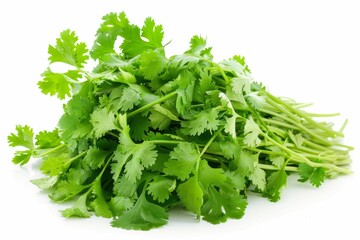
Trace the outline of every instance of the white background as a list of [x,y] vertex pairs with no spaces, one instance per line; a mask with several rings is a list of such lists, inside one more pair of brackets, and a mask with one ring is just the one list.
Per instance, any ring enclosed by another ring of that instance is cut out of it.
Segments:
[[[360,39],[360,8],[355,1],[229,1],[193,0],[169,1],[146,0],[142,1],[88,0],[13,0],[0,2],[0,109],[1,113],[0,122],[0,239],[74,239],[78,237],[82,239],[220,239],[263,239],[359,239],[360,191],[359,123]],[[326,182],[319,190],[308,185],[298,183],[295,178],[291,178],[280,202],[274,204],[253,194],[249,195],[249,205],[245,215],[241,220],[232,220],[220,225],[212,225],[203,221],[199,223],[193,219],[192,215],[180,210],[171,213],[169,224],[161,228],[146,232],[117,229],[110,227],[109,220],[94,217],[89,219],[63,219],[58,210],[65,207],[53,203],[30,182],[33,170],[29,167],[18,167],[11,163],[13,150],[8,148],[6,136],[14,130],[16,124],[30,124],[36,131],[54,128],[61,113],[61,102],[54,98],[40,94],[36,84],[47,65],[47,44],[53,44],[61,31],[68,28],[76,31],[80,39],[91,47],[95,32],[101,21],[101,17],[111,11],[117,12],[125,11],[132,22],[139,24],[148,16],[152,16],[158,23],[162,23],[165,31],[166,41],[173,40],[167,48],[168,55],[185,51],[191,36],[197,34],[207,37],[217,61],[238,53],[245,56],[256,80],[262,82],[276,95],[288,96],[304,102],[314,102],[316,112],[341,112],[343,116],[335,121],[349,119],[345,142],[358,148],[352,152],[354,174]]]

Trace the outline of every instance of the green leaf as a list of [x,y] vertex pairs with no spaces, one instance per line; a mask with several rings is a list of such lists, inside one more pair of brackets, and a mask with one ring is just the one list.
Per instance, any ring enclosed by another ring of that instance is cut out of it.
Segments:
[[70,70],[65,73],[56,73],[51,71],[50,68],[46,68],[48,69],[40,75],[43,77],[43,80],[38,82],[38,85],[41,90],[43,94],[48,94],[51,96],[58,95],[56,96],[60,99],[66,99],[64,98],[71,95],[71,91],[74,86],[82,76],[78,70]]
[[66,180],[62,180],[57,183],[54,190],[49,196],[52,200],[58,202],[62,202],[73,199],[75,197],[85,189],[87,187],[75,182],[70,182]]
[[88,211],[87,202],[86,204],[88,193],[86,193],[81,196],[80,196],[76,202],[73,207],[69,208],[66,209],[61,211],[62,216],[67,218],[74,217],[88,218],[91,217],[91,213]]
[[206,200],[202,208],[203,219],[213,224],[218,224],[227,220],[227,218],[240,219],[244,215],[247,205],[247,201],[237,191],[230,188],[229,186],[223,185],[218,191],[214,186],[210,186],[207,191]]
[[113,216],[121,216],[122,213],[127,210],[131,209],[134,205],[134,201],[130,198],[122,196],[116,196],[110,199],[109,205],[112,212]]
[[[121,43],[121,48],[124,54],[130,58],[134,57],[148,50],[153,49],[162,48],[162,41],[164,34],[161,25],[156,25],[152,18],[147,18],[144,23],[143,27],[140,32],[140,28],[134,25],[127,25],[123,31],[120,35],[124,38],[122,45]],[[147,38],[147,41],[143,40]],[[142,34],[139,33],[142,32]]]
[[252,107],[258,110],[261,110],[265,104],[266,102],[264,96],[259,95],[259,92],[252,92],[248,94],[247,93],[246,98]]
[[13,163],[16,164],[20,164],[21,166],[29,162],[29,161],[32,156],[33,151],[31,150],[24,150],[22,151],[16,151],[14,156],[12,160]]
[[[126,162],[125,167],[125,175],[128,180],[133,183],[137,181],[141,176],[144,169],[150,167],[155,163],[157,156],[157,152],[155,149],[156,146],[154,144],[147,141],[145,141],[139,144],[131,143],[127,145],[120,145],[117,150],[116,157],[118,165],[120,165]],[[120,166],[117,166],[114,169],[116,174],[113,176],[116,177],[117,176],[120,168]]]
[[111,111],[109,111],[105,108],[96,108],[91,115],[90,121],[93,126],[93,133],[95,137],[95,138],[99,138],[103,136],[106,132],[113,130],[117,130],[119,129],[116,123],[116,121],[115,114]]
[[217,90],[217,87],[214,81],[212,76],[209,72],[209,71],[205,69],[206,70],[200,70],[200,77],[199,81],[196,81],[194,91],[194,100],[199,102],[203,102],[204,104],[207,94],[207,92]]
[[31,180],[32,183],[41,189],[45,189],[44,190],[52,188],[56,183],[58,180],[58,176],[53,176],[51,177],[45,177]]
[[120,145],[119,144],[114,154],[113,161],[114,161],[111,165],[111,172],[113,175],[113,180],[115,181],[119,178],[121,171],[122,171],[125,164],[127,160],[128,159],[124,157],[122,151],[122,146]]
[[164,172],[169,175],[177,176],[180,180],[184,180],[188,178],[193,171],[196,164],[200,156],[200,155],[194,144],[186,142],[182,143],[179,143],[170,154],[170,158],[165,164]]
[[94,147],[90,147],[87,153],[83,159],[83,162],[93,170],[100,168],[105,164],[105,160],[109,153],[108,151],[101,150]]
[[199,179],[204,192],[204,204],[202,208],[203,219],[212,223],[216,224],[221,222],[225,222],[228,217],[233,218],[240,218],[243,216],[247,203],[235,188],[236,188],[234,182],[227,178],[224,172],[221,168],[213,168],[208,165],[207,161],[202,160],[200,164],[199,173]]
[[132,208],[126,211],[122,215],[115,217],[111,224],[114,227],[118,227],[126,229],[141,230],[150,230],[148,229],[159,227],[166,224],[168,219],[168,214],[164,208],[148,201],[145,196],[145,190],[143,192],[135,204]]
[[265,191],[266,187],[266,174],[264,170],[262,170],[256,163],[256,166],[253,171],[249,176],[249,180],[260,190],[263,191]]
[[190,72],[184,71],[178,76],[177,81],[181,83],[177,91],[176,108],[179,113],[183,115],[185,115],[190,111],[192,100],[193,102],[194,89],[195,81],[194,77]]
[[200,135],[206,131],[210,131],[212,134],[212,132],[217,130],[220,124],[220,120],[218,118],[218,110],[215,108],[210,108],[212,109],[202,111],[193,116],[193,118],[192,118],[187,121],[182,122],[182,131],[186,134],[193,136],[198,135]]
[[125,112],[132,109],[136,106],[139,105],[142,99],[139,93],[133,89],[129,87],[127,87],[123,89],[122,95],[119,102],[119,109]]
[[162,52],[153,50],[149,50],[141,54],[140,59],[140,70],[143,74],[145,79],[150,80],[152,80],[156,78],[164,69],[167,63],[167,60]]
[[[285,156],[284,158],[283,152],[279,147],[275,146],[271,146],[267,148],[272,151],[275,154],[269,154],[269,159],[273,165],[274,165],[279,168],[283,165],[285,161]],[[279,155],[276,154],[278,153]]]
[[51,156],[44,158],[41,164],[40,169],[43,173],[48,175],[51,176],[56,176],[63,172],[67,170],[71,163],[71,160],[68,153],[63,153],[63,154],[52,156]]
[[162,176],[157,176],[153,178],[153,179],[149,184],[147,190],[150,195],[152,195],[153,199],[161,203],[165,203],[165,200],[169,199],[171,192],[175,190],[176,186],[176,181]]
[[245,133],[244,144],[245,144],[249,147],[254,147],[258,146],[261,142],[259,135],[261,132],[260,128],[259,127],[255,121],[253,119],[251,115],[246,121],[244,128],[244,135]]
[[204,188],[208,188],[211,185],[216,185],[218,186],[222,184],[226,181],[226,177],[224,174],[224,170],[221,168],[213,168],[209,166],[207,161],[205,160],[201,160],[199,168],[199,180]]
[[203,203],[203,192],[196,178],[193,176],[183,183],[178,185],[177,192],[181,202],[186,208],[196,214],[199,219],[201,212],[201,207]]
[[237,94],[241,94],[242,95],[246,94],[246,95],[251,93],[251,84],[253,79],[249,76],[241,75],[240,76],[232,78],[231,81],[232,90]]
[[325,176],[325,170],[322,168],[314,168],[304,163],[300,163],[298,168],[299,170],[300,179],[297,181],[304,182],[310,180],[310,182],[313,186],[318,187],[324,182]]
[[96,215],[96,216],[100,216],[106,218],[111,218],[112,216],[112,212],[111,212],[108,204],[104,197],[103,188],[102,189],[100,178],[97,178],[93,183],[91,188],[94,199],[95,198],[90,204]]
[[205,49],[206,45],[206,39],[203,38],[199,36],[196,35],[192,37],[190,43],[190,49],[185,53],[192,53],[190,54],[200,55],[201,52]]
[[238,168],[237,171],[243,176],[247,176],[255,170],[255,164],[256,162],[257,164],[259,155],[257,154],[258,153],[254,154],[249,151],[245,150],[241,150],[240,154],[237,156],[236,157],[234,162]]
[[114,46],[116,40],[116,36],[103,33],[99,32],[97,35],[96,39],[92,48],[90,54],[93,59],[100,59],[104,60],[108,54],[110,54],[115,53]]
[[49,45],[48,52],[50,55],[49,59],[51,63],[58,62],[63,62],[78,68],[82,68],[88,59],[86,44],[82,42],[78,43],[78,38],[74,31],[66,30],[60,33],[60,38],[56,38],[56,45],[54,46]]
[[44,149],[49,148],[53,148],[58,146],[61,144],[61,140],[59,137],[59,133],[57,128],[50,132],[45,130],[38,133],[35,138],[36,140],[35,144],[40,148]]
[[13,147],[20,146],[30,149],[33,149],[34,147],[33,138],[34,136],[33,129],[27,125],[24,126],[18,125],[16,127],[16,134],[12,133],[7,137],[9,145],[9,146]]
[[270,201],[275,202],[279,200],[282,189],[286,186],[287,180],[287,175],[285,171],[285,165],[283,165],[283,167],[279,170],[274,172],[269,176],[267,180],[268,182],[266,188],[266,194]]

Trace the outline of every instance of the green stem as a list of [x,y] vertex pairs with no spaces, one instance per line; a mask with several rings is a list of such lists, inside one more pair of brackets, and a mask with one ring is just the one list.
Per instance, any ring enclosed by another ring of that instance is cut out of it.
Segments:
[[169,144],[176,145],[180,143],[184,143],[184,141],[176,140],[149,140],[148,142],[156,144]]
[[223,127],[219,129],[210,139],[206,144],[202,150],[197,160],[196,165],[196,176],[198,175],[199,167],[201,158],[206,151],[208,149],[211,144],[222,131],[225,128]]
[[297,162],[304,163],[305,163],[310,166],[315,168],[320,167],[322,167],[342,173],[347,174],[353,173],[352,172],[352,171],[348,169],[339,167],[335,165],[323,163],[319,163],[313,162],[304,156],[296,152],[295,152],[274,140],[266,134],[262,132],[261,133],[262,137],[263,136],[269,141],[280,148],[285,152],[289,154],[291,159]]
[[166,95],[161,98],[146,105],[140,108],[135,110],[136,111],[130,112],[131,113],[127,114],[128,118],[129,118],[148,109],[156,105],[161,103],[162,102],[166,101],[166,100],[171,98],[177,94],[177,92],[173,92],[171,93]]
[[56,147],[51,149],[50,150],[38,155],[32,156],[35,158],[40,158],[53,153],[67,146],[65,145],[67,144],[62,144]]
[[265,92],[265,93],[272,102],[276,104],[274,105],[282,105],[284,110],[287,109],[288,111],[283,111],[292,115],[289,111],[291,111],[295,113],[298,116],[304,119],[310,123],[318,128],[319,128],[328,133],[333,137],[338,136],[343,137],[343,134],[340,132],[333,131],[333,130],[328,128],[323,125],[318,123],[315,121],[305,113],[304,112],[290,106],[285,102],[279,99],[267,92]]
[[[276,171],[280,169],[279,168],[275,166],[271,165],[258,163],[257,165],[262,169],[268,170],[272,170]],[[287,171],[298,172],[298,168],[297,167],[289,166],[285,166],[285,171]]]
[[85,151],[81,153],[74,157],[69,159],[66,163],[65,165],[70,164],[74,161],[86,155],[87,153],[87,151]]

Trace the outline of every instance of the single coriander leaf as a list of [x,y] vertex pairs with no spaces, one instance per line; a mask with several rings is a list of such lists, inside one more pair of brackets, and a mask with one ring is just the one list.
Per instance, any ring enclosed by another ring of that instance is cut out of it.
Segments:
[[128,159],[124,157],[123,150],[123,146],[119,144],[114,154],[113,161],[113,162],[111,165],[111,172],[113,175],[113,180],[116,181],[119,177],[122,170],[127,160]]
[[169,199],[171,192],[175,190],[176,186],[176,181],[162,176],[155,176],[151,182],[149,184],[147,190],[150,195],[152,195],[153,199],[161,203],[165,203],[165,200]]
[[148,42],[155,47],[162,47],[162,42],[164,35],[162,25],[155,25],[155,24],[154,20],[150,17],[149,17],[145,19],[144,25],[142,28],[142,37],[148,39]]
[[116,120],[114,112],[110,111],[109,111],[105,108],[96,108],[93,112],[90,117],[90,122],[93,126],[93,131],[92,131],[95,137],[95,138],[99,138],[103,136],[106,132],[113,130],[119,130],[119,129],[116,123]]
[[82,76],[78,70],[70,70],[65,73],[56,73],[51,71],[50,68],[46,68],[48,69],[40,75],[44,78],[40,81],[37,83],[43,94],[48,94],[51,96],[58,95],[56,96],[60,99],[66,99],[64,98],[71,95],[71,91],[74,86]]
[[293,132],[289,130],[288,133],[288,135],[293,143],[299,148],[301,147],[304,141],[304,139],[301,133],[299,133],[295,135],[292,133]]
[[72,199],[82,192],[86,187],[87,186],[84,186],[79,183],[65,180],[58,181],[54,187],[54,189],[49,196],[53,201],[58,202],[64,202]]
[[52,188],[56,183],[58,180],[58,176],[54,176],[50,177],[45,177],[31,180],[31,182],[39,188],[45,190]]
[[128,210],[124,212],[119,216],[115,217],[111,224],[114,227],[119,227],[124,229],[143,230],[149,230],[153,228],[159,227],[166,224],[168,220],[168,214],[164,208],[148,201],[145,196],[145,191],[143,191],[139,198],[133,207]]
[[67,170],[71,163],[71,160],[68,153],[64,153],[59,155],[54,155],[44,158],[41,164],[40,169],[44,174],[51,176],[56,176],[63,172]]
[[97,178],[93,183],[91,188],[94,199],[95,198],[90,204],[96,215],[96,216],[100,216],[106,218],[111,218],[112,216],[112,212],[111,212],[108,204],[104,197],[103,188],[102,189],[100,178]]
[[223,141],[219,143],[219,147],[221,151],[225,158],[230,159],[239,159],[239,158],[241,151],[241,147],[240,145],[235,143],[236,142],[228,141]]
[[109,153],[108,151],[101,150],[94,147],[90,147],[82,161],[88,166],[93,170],[100,168],[105,164],[105,160]]
[[251,84],[253,80],[252,77],[244,75],[240,75],[240,76],[232,78],[230,86],[231,84],[232,89],[236,94],[247,95],[251,93]]
[[188,178],[193,171],[197,161],[199,159],[200,155],[194,144],[186,142],[182,143],[179,143],[170,154],[170,159],[166,162],[165,163],[164,171],[166,174],[178,177],[180,180],[184,180]]
[[266,101],[264,96],[259,95],[259,92],[252,92],[248,94],[247,93],[246,98],[252,107],[258,110],[262,109]]
[[244,66],[236,60],[234,59],[228,59],[220,62],[219,65],[223,70],[223,71],[231,73],[236,77],[242,76],[246,75],[244,68]]
[[252,117],[251,115],[246,121],[244,128],[244,136],[245,134],[244,143],[249,147],[254,147],[258,146],[261,142],[260,138],[258,137],[261,132],[261,131],[259,127]]
[[245,190],[247,181],[244,176],[242,176],[239,172],[235,171],[227,171],[226,170],[225,175],[237,191],[240,191]]
[[132,88],[128,87],[127,87],[123,89],[122,95],[119,102],[119,109],[125,112],[132,109],[136,106],[140,104],[142,99],[140,94]]
[[209,166],[207,161],[205,160],[201,160],[199,168],[199,180],[204,188],[206,189],[207,188],[211,185],[216,185],[218,186],[222,184],[226,181],[226,177],[224,174],[224,170],[220,168],[213,168]]
[[164,34],[161,25],[155,25],[154,19],[148,18],[144,21],[144,25],[141,30],[138,26],[134,25],[127,24],[123,29],[123,30],[119,35],[124,38],[123,42],[121,46],[122,51],[127,58],[132,58],[148,50],[153,49],[162,48],[162,41]]
[[263,191],[265,191],[266,187],[266,174],[264,170],[262,169],[256,164],[256,166],[253,172],[248,176],[250,181],[260,190]]
[[206,39],[201,37],[201,36],[196,35],[192,37],[190,43],[190,49],[187,51],[185,52],[188,53],[198,55],[205,49],[206,45]]
[[52,131],[47,131],[45,130],[38,133],[35,137],[36,140],[35,144],[39,147],[38,148],[44,149],[57,147],[57,146],[61,145],[61,140],[59,136],[59,132],[57,128]]
[[237,171],[243,176],[247,176],[255,170],[255,163],[259,162],[258,161],[259,153],[253,154],[249,151],[245,150],[241,150],[240,154],[236,156],[234,162],[237,167],[238,167]]
[[251,72],[248,66],[245,61],[245,57],[238,55],[234,55],[233,58],[233,60],[237,61],[239,63],[243,66],[244,71],[246,74],[250,74]]
[[220,120],[218,118],[218,109],[214,108],[210,108],[212,109],[205,110],[196,114],[190,119],[186,121],[182,122],[182,131],[186,134],[193,136],[197,135],[201,135],[203,133],[208,130],[208,131],[212,132],[217,130],[220,124]]
[[270,201],[275,202],[279,200],[282,189],[286,186],[287,180],[287,175],[285,169],[285,165],[283,165],[283,167],[277,171],[274,172],[268,177],[267,182],[268,182],[266,188],[266,195],[269,199]]
[[94,59],[101,59],[102,61],[110,54],[111,54],[115,53],[114,46],[117,37],[118,36],[105,33],[99,32],[96,37],[94,44],[90,52],[90,56]]
[[155,110],[151,110],[151,112],[149,116],[150,122],[151,120],[151,125],[153,129],[166,130],[170,126],[171,120],[170,118],[169,118],[165,115]]
[[[273,165],[279,168],[283,165],[285,161],[285,156],[284,158],[283,152],[279,147],[275,146],[271,146],[267,148],[270,149],[274,154],[269,154],[269,159]],[[279,155],[275,154],[277,153],[279,153]]]
[[125,175],[128,180],[133,183],[140,179],[143,170],[151,166],[155,163],[157,156],[157,150],[155,150],[156,146],[152,143],[147,141],[137,144],[132,143],[128,145],[119,147],[116,151],[119,151],[119,155],[120,162],[124,161],[126,162],[124,172],[125,170]]
[[33,149],[34,147],[33,139],[34,135],[33,129],[27,125],[24,126],[18,125],[16,127],[16,134],[12,133],[7,137],[9,145],[9,146],[13,147],[20,146],[30,149]]
[[114,186],[113,191],[115,195],[120,196],[121,196],[133,199],[137,199],[138,197],[137,189],[138,187],[138,181],[134,182],[132,182],[124,175],[123,175],[117,179],[114,183]]
[[122,196],[114,196],[116,197],[112,197],[109,203],[110,208],[112,212],[113,216],[121,216],[122,213],[127,210],[131,209],[134,205],[134,200],[130,198]]
[[318,187],[324,182],[326,174],[325,176],[325,169],[323,168],[315,168],[312,175],[310,179],[310,182],[313,186]]
[[83,66],[89,58],[87,54],[88,52],[87,47],[86,49],[86,44],[82,42],[78,43],[78,38],[74,31],[66,30],[60,33],[60,38],[56,38],[56,45],[52,46],[50,45],[48,49],[48,53],[50,54],[49,59],[51,63],[58,62],[63,62],[78,68],[83,68]]
[[87,203],[88,192],[87,192],[80,196],[76,202],[73,207],[69,208],[66,209],[61,211],[62,216],[67,218],[74,217],[88,218],[91,217],[91,214],[88,210]]
[[33,151],[29,149],[30,150],[16,151],[14,156],[12,160],[13,163],[16,164],[20,164],[21,166],[29,162],[30,158],[32,157]]
[[182,204],[189,210],[196,214],[199,219],[201,212],[201,207],[203,204],[203,191],[200,186],[196,178],[193,176],[183,183],[178,185],[177,189],[177,193],[179,197]]
[[152,50],[148,50],[140,55],[140,70],[143,74],[145,79],[150,80],[152,80],[156,78],[164,69],[168,61],[164,55],[161,51]]
[[109,35],[114,36],[121,35],[125,28],[129,26],[129,21],[124,12],[119,13],[119,14],[112,12],[108,14],[107,14],[102,18],[103,22],[100,27],[97,31],[97,34],[101,33],[105,33]]
[[148,118],[140,115],[141,116],[137,116],[131,119],[129,123],[130,129],[130,134],[133,138],[136,141],[145,140],[146,136],[146,134],[149,130],[149,128],[151,125],[151,123]]
[[243,198],[243,196],[229,186],[223,185],[220,189],[222,190],[217,190],[214,186],[210,186],[207,191],[207,197],[202,208],[203,219],[213,224],[218,224],[227,220],[227,218],[240,219],[244,215],[247,204],[247,200]]
[[189,71],[187,70],[183,70],[176,79],[175,81],[178,85],[178,87],[176,91],[177,93],[176,105],[176,110],[182,115],[186,115],[190,110],[192,101],[193,101],[195,82],[195,78],[193,74]]
[[324,182],[325,178],[325,170],[322,168],[314,168],[304,163],[300,163],[298,168],[300,177],[301,178],[297,181],[304,182],[310,180],[310,182],[313,186],[318,187]]
[[194,91],[194,96],[193,96],[195,101],[201,102],[205,103],[207,92],[217,90],[217,87],[213,80],[212,76],[208,70],[206,69],[200,69],[200,77],[199,81],[196,81]]

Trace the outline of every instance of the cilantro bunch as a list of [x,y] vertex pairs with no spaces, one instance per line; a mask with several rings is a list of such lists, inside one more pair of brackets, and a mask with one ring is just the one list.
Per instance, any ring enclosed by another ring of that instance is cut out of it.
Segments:
[[[280,98],[269,93],[263,85],[254,81],[243,57],[237,55],[232,58],[216,63],[204,38],[195,35],[191,40],[189,49],[185,53],[167,57],[165,51],[163,28],[148,17],[141,28],[130,23],[124,12],[105,15],[91,50],[70,30],[64,30],[54,44],[48,48],[50,65],[42,74],[42,79],[38,84],[43,93],[67,100],[57,128],[52,131],[42,131],[35,135],[30,126],[16,126],[16,132],[8,137],[9,146],[24,148],[15,152],[13,163],[23,165],[33,158],[37,158],[44,177],[31,181],[39,187],[47,191],[54,202],[74,201],[73,207],[60,211],[64,217],[89,217],[94,214],[101,217],[112,218],[111,225],[115,227],[146,230],[167,224],[169,211],[176,205],[183,206],[197,217],[214,224],[225,222],[228,218],[238,219],[243,216],[247,203],[247,191],[253,191],[274,202],[279,200],[289,174],[298,174],[301,182],[308,181],[318,188],[326,178],[333,178],[341,174],[349,174],[348,164],[352,163],[348,153],[352,148],[341,143],[343,132],[334,130],[331,123],[316,120],[334,115],[309,113],[304,110],[306,105],[287,98]],[[54,63],[64,63],[68,65],[67,72],[54,72],[50,66]],[[90,72],[84,68],[90,56],[98,65]]]

